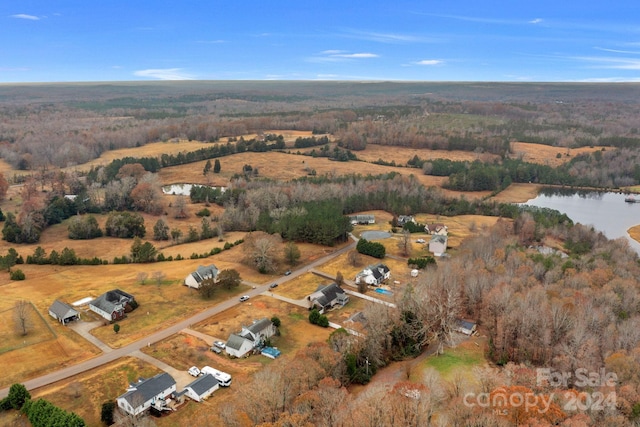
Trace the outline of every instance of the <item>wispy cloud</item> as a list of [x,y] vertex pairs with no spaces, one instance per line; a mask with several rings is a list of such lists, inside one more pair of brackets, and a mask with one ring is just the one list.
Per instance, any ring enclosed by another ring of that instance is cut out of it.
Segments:
[[352,58],[356,59],[363,58],[377,58],[379,55],[371,53],[345,53],[343,54],[338,54],[334,55],[337,57],[346,58]]
[[347,36],[364,40],[373,41],[383,43],[411,43],[433,41],[433,40],[411,35],[395,33],[386,33],[362,31],[350,29],[351,30],[347,30]]
[[577,82],[594,83],[609,83],[630,82],[640,82],[640,77],[633,78],[625,77],[604,77],[602,78],[590,78],[579,80]]
[[377,54],[366,52],[353,53],[348,51],[340,50],[325,50],[314,56],[308,59],[311,62],[335,62],[351,60],[364,59],[378,58],[380,56]]
[[613,53],[627,54],[640,55],[640,51],[634,51],[620,50],[607,48],[603,48],[597,46],[593,49],[598,50]]
[[139,70],[134,72],[134,75],[141,77],[155,78],[161,80],[192,80],[193,77],[183,72],[182,68],[172,68],[168,69],[153,69]]
[[534,19],[528,22],[531,24],[538,24],[543,22],[543,20],[539,18],[535,18],[537,19]]
[[32,15],[26,14],[13,14],[15,15],[10,15],[10,17],[18,19],[33,20],[40,20],[40,17]]
[[443,64],[445,62],[444,61],[436,59],[426,59],[424,60],[418,61],[414,64],[421,65],[430,66]]
[[576,57],[572,59],[588,62],[591,63],[594,68],[612,69],[627,70],[640,70],[640,59],[621,58],[613,57],[600,57],[595,56],[591,57]]

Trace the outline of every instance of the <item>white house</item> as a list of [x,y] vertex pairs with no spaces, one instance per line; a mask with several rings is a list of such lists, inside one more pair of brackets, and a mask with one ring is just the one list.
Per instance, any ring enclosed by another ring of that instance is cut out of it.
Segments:
[[219,386],[218,380],[214,378],[214,376],[210,374],[206,374],[199,377],[185,387],[183,391],[186,395],[196,402],[200,402],[204,400],[210,396],[214,391],[218,390]]
[[352,225],[362,224],[366,225],[367,224],[374,224],[375,222],[375,216],[373,215],[368,215],[362,214],[360,215],[355,215],[349,216],[350,221]]
[[447,236],[439,235],[435,234],[437,235],[433,235],[429,242],[429,251],[435,255],[433,256],[442,256],[446,252],[448,239]]
[[365,283],[372,286],[379,286],[386,280],[390,278],[390,269],[384,264],[380,263],[375,265],[371,265],[367,267],[357,274],[355,278],[355,284]]
[[212,264],[206,267],[204,266],[199,266],[196,271],[191,273],[185,278],[184,283],[187,286],[193,288],[200,288],[203,281],[209,280],[213,280],[215,283],[218,279],[218,275],[219,271],[215,265]]
[[236,334],[231,334],[227,341],[225,350],[228,354],[239,358],[244,356],[255,348],[258,348],[263,346],[266,339],[274,335],[276,331],[276,329],[270,319],[264,318],[255,321],[248,327],[243,326],[241,331]]
[[114,289],[103,294],[89,303],[89,309],[102,317],[108,321],[112,321],[119,320],[125,317],[125,312],[132,310],[131,303],[135,301],[134,296],[118,289]]
[[136,383],[130,384],[127,392],[116,399],[118,407],[128,414],[135,416],[142,413],[152,407],[159,410],[167,409],[167,404],[171,397],[176,391],[176,382],[173,377],[167,373],[161,373],[149,379],[141,379]]

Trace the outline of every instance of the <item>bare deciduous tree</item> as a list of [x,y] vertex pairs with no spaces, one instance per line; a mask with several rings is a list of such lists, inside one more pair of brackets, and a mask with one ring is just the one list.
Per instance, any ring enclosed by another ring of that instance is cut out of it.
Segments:
[[20,300],[15,303],[14,308],[14,317],[16,332],[23,336],[27,335],[29,330],[32,326],[31,315],[31,307],[30,303],[24,300]]
[[403,256],[407,257],[411,255],[413,251],[411,240],[411,233],[407,230],[403,230],[401,237],[397,244]]

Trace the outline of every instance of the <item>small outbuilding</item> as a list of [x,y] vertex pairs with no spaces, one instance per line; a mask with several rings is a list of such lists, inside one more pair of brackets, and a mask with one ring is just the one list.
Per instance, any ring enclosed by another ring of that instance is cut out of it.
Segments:
[[459,332],[469,336],[473,335],[476,332],[477,328],[477,324],[472,322],[467,321],[460,319],[456,320],[457,324],[455,330],[457,332]]
[[219,383],[217,379],[215,379],[213,375],[209,374],[204,375],[199,377],[192,382],[185,386],[184,390],[184,394],[196,402],[200,402],[206,399],[214,392],[219,389]]
[[68,323],[79,319],[79,312],[69,305],[65,303],[56,299],[49,309],[49,315],[60,322],[61,324],[65,325]]

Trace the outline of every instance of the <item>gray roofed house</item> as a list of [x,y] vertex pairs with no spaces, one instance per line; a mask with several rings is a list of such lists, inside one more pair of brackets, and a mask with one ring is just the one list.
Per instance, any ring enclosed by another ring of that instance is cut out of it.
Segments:
[[230,335],[227,341],[225,351],[230,355],[237,357],[242,357],[255,348],[261,347],[266,339],[274,335],[277,330],[269,318],[265,318],[254,321],[250,326],[243,326],[241,331],[239,333]]
[[343,289],[335,283],[332,283],[328,285],[320,285],[317,290],[308,297],[312,308],[315,307],[322,313],[332,308],[337,305],[343,306],[347,304],[350,299]]
[[164,372],[148,379],[140,379],[137,383],[131,384],[126,393],[116,398],[118,407],[127,413],[133,415],[137,415],[145,411],[151,407],[160,410],[166,409],[166,401],[176,390],[176,382],[172,376]]
[[216,283],[219,272],[218,268],[212,264],[208,266],[199,266],[196,271],[189,274],[184,280],[184,284],[189,287],[198,289],[204,281],[208,280],[212,280]]
[[466,335],[471,335],[475,333],[477,328],[477,324],[472,322],[467,321],[460,319],[456,319],[456,326],[454,330],[458,332],[462,333]]
[[192,399],[198,402],[204,400],[208,397],[215,391],[219,388],[219,383],[217,379],[211,374],[206,374],[199,377],[189,384],[185,386],[184,393]]
[[448,239],[446,235],[439,235],[435,234],[437,235],[433,235],[429,242],[429,251],[435,255],[433,256],[442,256],[446,252]]
[[69,322],[79,319],[79,312],[74,309],[69,305],[58,300],[55,300],[53,304],[50,306],[49,311],[50,316],[57,320],[64,325],[65,325]]
[[135,299],[132,295],[118,289],[114,289],[103,294],[89,303],[89,309],[109,321],[119,320],[125,317],[125,312],[132,309],[130,305]]

